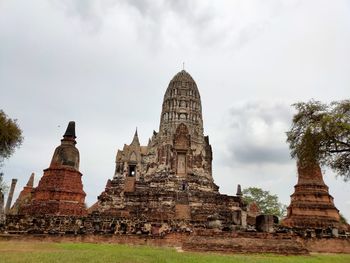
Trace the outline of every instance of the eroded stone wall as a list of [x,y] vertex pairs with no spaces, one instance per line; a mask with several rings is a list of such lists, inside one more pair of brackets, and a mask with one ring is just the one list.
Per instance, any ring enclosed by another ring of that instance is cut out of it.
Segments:
[[85,217],[53,216],[34,217],[22,216],[8,216],[6,225],[0,225],[0,239],[17,239],[62,242],[73,242],[116,243],[142,245],[172,246],[180,247],[184,250],[191,251],[237,253],[267,253],[290,254],[306,254],[312,252],[341,253],[350,253],[350,236],[311,236],[308,230],[296,231],[277,228],[275,233],[251,232],[239,230],[229,230],[216,227],[209,222],[205,224],[201,222],[192,222],[185,220],[175,220],[159,222],[138,219],[116,218],[95,214]]

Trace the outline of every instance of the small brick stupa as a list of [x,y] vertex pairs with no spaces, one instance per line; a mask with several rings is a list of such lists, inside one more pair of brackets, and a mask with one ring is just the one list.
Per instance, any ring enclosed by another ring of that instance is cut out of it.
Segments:
[[20,193],[19,196],[16,201],[12,207],[10,211],[10,214],[15,214],[13,215],[19,214],[23,214],[23,212],[22,210],[26,207],[30,205],[32,198],[32,194],[34,183],[34,173],[32,173],[26,185]]
[[287,218],[283,221],[283,225],[298,228],[319,228],[324,229],[330,227],[339,227],[339,211],[335,206],[333,202],[333,198],[328,191],[328,186],[324,183],[320,167],[318,164],[309,164],[309,165],[302,167],[298,164],[298,182],[295,186],[295,191],[291,196],[291,203],[288,208],[287,214]]
[[85,215],[86,211],[84,202],[86,194],[83,190],[83,185],[81,179],[82,175],[79,171],[79,151],[75,146],[76,142],[75,129],[75,122],[69,122],[67,129],[61,141],[61,145],[57,147],[53,155],[50,167],[44,170],[44,174],[41,179],[38,185],[32,192],[32,201],[30,206],[26,209],[25,214],[36,215]]

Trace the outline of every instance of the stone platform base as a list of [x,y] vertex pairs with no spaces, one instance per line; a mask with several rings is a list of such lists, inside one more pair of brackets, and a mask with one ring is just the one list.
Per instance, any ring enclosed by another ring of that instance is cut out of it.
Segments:
[[95,235],[91,234],[85,235],[49,235],[45,234],[41,235],[17,234],[4,234],[0,235],[0,241],[10,240],[36,242],[76,242],[99,243],[111,243],[122,244],[173,247],[181,248],[185,251],[212,252],[227,253],[270,253],[294,255],[302,255],[316,252],[319,253],[350,253],[350,239],[333,238],[311,239],[303,239],[284,234],[244,233],[229,233],[225,234],[219,233],[215,235],[200,234],[180,233],[171,233],[164,236],[134,235]]
[[183,245],[183,250],[206,252],[208,251],[213,252],[236,253],[268,253],[285,254],[302,255],[310,253],[305,246],[299,241],[291,239],[279,239],[263,238],[264,239],[257,238],[224,238],[201,236],[194,236],[185,241]]

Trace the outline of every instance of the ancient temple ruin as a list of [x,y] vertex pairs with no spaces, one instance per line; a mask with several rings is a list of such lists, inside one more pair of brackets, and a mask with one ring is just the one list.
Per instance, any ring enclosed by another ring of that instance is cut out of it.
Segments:
[[334,228],[339,228],[339,211],[335,206],[333,202],[333,197],[329,194],[327,185],[324,183],[320,166],[316,163],[304,166],[298,165],[298,181],[294,188],[295,190],[291,197],[291,202],[287,210],[287,218],[283,221],[283,225],[295,228],[314,228],[325,229],[329,227]]
[[204,136],[201,99],[197,86],[190,74],[183,70],[174,76],[165,92],[160,119],[159,132],[154,132],[146,146],[140,145],[137,130],[130,145],[124,145],[123,149],[117,151],[115,173],[113,179],[107,181],[105,190],[98,198],[98,202],[90,208],[90,212],[115,215],[125,217],[135,217],[161,220],[180,219],[199,221],[218,220],[225,223],[240,225],[245,224],[245,213],[240,196],[229,196],[220,194],[212,176],[212,150],[208,136]]
[[[117,151],[114,177],[107,181],[105,189],[98,197],[97,202],[86,211],[84,202],[85,198],[82,181],[82,175],[79,171],[79,152],[76,147],[75,122],[70,122],[61,142],[54,152],[50,166],[46,169],[37,187],[33,185],[35,175],[32,175],[8,215],[2,214],[3,198],[0,192],[0,234],[5,234],[6,238],[12,235],[35,236],[61,239],[66,237],[70,240],[97,242],[116,242],[134,244],[159,244],[180,247],[185,250],[208,251],[218,252],[304,254],[310,252],[350,252],[349,228],[338,231],[339,215],[322,177],[319,165],[298,166],[299,178],[288,211],[287,219],[280,226],[274,215],[261,215],[258,206],[253,203],[248,205],[243,202],[241,186],[238,184],[236,196],[220,195],[219,188],[214,182],[212,174],[212,151],[208,136],[204,136],[201,99],[196,83],[188,73],[183,70],[174,76],[165,92],[160,119],[159,132],[154,131],[147,145],[141,145],[137,129],[130,144],[125,144],[122,150]],[[317,239],[308,239],[314,237],[311,232],[317,234]]]
[[83,185],[81,179],[82,175],[79,171],[79,151],[75,146],[76,142],[75,129],[75,122],[69,122],[67,129],[61,141],[61,145],[56,148],[51,161],[50,167],[44,170],[44,174],[40,180],[38,186],[31,191],[31,200],[30,204],[25,206],[18,210],[19,213],[27,215],[86,215],[85,200],[86,193],[83,190]]

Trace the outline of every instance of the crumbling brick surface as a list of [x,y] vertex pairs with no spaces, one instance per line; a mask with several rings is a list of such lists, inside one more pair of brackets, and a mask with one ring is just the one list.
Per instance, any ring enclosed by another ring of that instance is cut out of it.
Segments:
[[34,173],[32,173],[26,185],[22,190],[19,195],[19,196],[14,204],[10,210],[10,214],[22,214],[23,212],[22,210],[31,203],[32,199],[32,195],[34,180]]
[[334,206],[333,197],[328,193],[328,188],[324,182],[319,164],[315,164],[304,167],[298,166],[298,182],[295,187],[295,191],[291,196],[291,202],[287,210],[287,218],[282,223],[283,225],[291,227],[302,228],[319,228],[321,229],[329,227],[334,227],[338,228],[340,226],[339,219],[339,210]]
[[177,204],[175,207],[175,218],[178,219],[190,220],[191,218],[190,208],[189,205],[183,204]]
[[81,179],[81,173],[72,168],[64,167],[66,168],[49,168],[44,171],[44,174],[36,188],[32,190],[32,199],[30,204],[22,209],[21,214],[38,215],[84,215],[87,213],[84,202],[86,193],[83,191],[83,187]]
[[[85,197],[86,195],[83,189],[82,178],[81,180],[82,175],[79,171],[79,152],[75,145],[76,144],[75,137],[75,122],[69,122],[67,129],[59,146],[55,150],[49,168],[45,169],[44,173],[39,182],[38,186],[30,190],[30,201],[23,205],[20,197],[19,201],[20,207],[14,214],[37,216],[50,215],[69,215],[82,216],[88,214],[85,205]],[[34,178],[28,182],[32,186]],[[28,189],[24,189],[25,191],[29,191]]]

